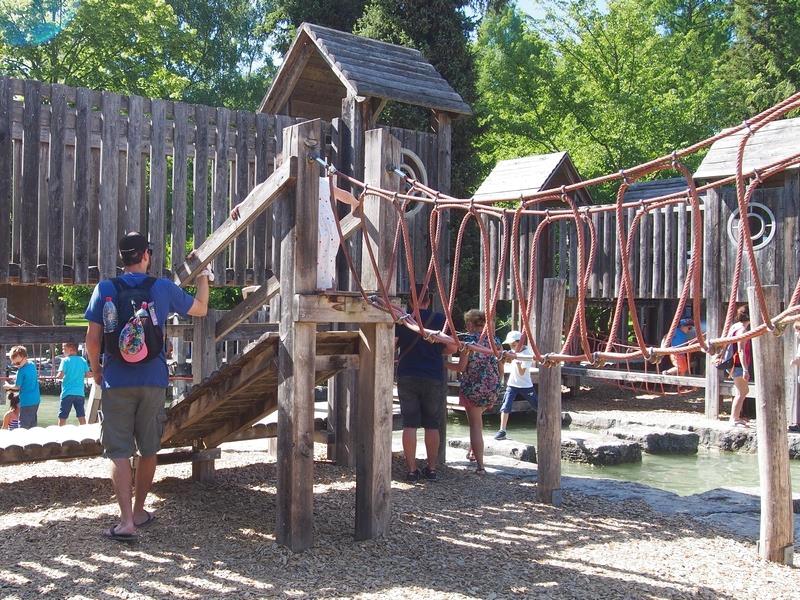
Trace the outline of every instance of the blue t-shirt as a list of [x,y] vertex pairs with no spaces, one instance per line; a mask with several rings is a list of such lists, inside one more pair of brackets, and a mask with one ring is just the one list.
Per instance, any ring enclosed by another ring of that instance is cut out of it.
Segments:
[[79,396],[83,397],[85,388],[84,382],[86,374],[90,371],[89,365],[83,357],[76,355],[71,355],[63,358],[59,366],[58,371],[64,373],[62,384],[61,398],[68,396]]
[[31,362],[27,362],[26,364],[18,369],[15,380],[15,386],[19,388],[19,393],[20,407],[34,406],[40,404],[40,390],[37,371],[35,367]]
[[[407,376],[426,378],[442,382],[444,381],[444,361],[442,353],[443,344],[426,342],[420,335],[401,325],[397,325],[395,330],[400,356],[397,372],[398,377]],[[433,313],[429,310],[420,310],[420,315],[423,320],[423,326],[430,330],[441,330],[445,323],[445,317],[440,313]]]
[[[136,364],[130,364],[106,354],[103,357],[103,388],[138,387],[168,387],[168,373],[165,355],[163,349],[158,358]],[[164,327],[167,317],[171,313],[187,314],[194,302],[194,298],[168,279],[158,279],[153,285],[150,291],[152,301],[155,305],[156,316],[160,327]],[[104,280],[96,285],[85,313],[85,317],[88,321],[103,325],[103,307],[106,297],[116,298],[116,290],[111,280]],[[121,277],[126,284],[133,286],[140,285],[148,275],[137,273],[124,273]]]

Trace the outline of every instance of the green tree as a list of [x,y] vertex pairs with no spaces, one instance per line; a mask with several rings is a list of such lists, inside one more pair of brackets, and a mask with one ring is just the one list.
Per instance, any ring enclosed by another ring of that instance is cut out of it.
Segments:
[[294,37],[297,27],[304,22],[308,22],[342,31],[351,32],[356,22],[362,14],[367,0],[272,0],[271,7],[265,18],[263,29],[270,35],[274,49],[278,52],[285,53]]
[[196,57],[192,55],[194,31],[180,27],[173,9],[162,0],[126,0],[122,2],[109,2],[105,0],[84,0],[77,9],[73,20],[55,36],[37,44],[15,46],[8,29],[4,28],[0,46],[0,68],[5,75],[127,93],[135,93],[154,97],[177,98],[188,83],[188,79],[178,72],[177,65],[192,62]]

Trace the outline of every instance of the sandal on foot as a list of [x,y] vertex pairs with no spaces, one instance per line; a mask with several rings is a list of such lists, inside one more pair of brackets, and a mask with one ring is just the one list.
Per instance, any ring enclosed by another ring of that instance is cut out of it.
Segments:
[[147,517],[143,522],[139,523],[134,522],[135,528],[141,528],[146,527],[152,524],[156,520],[156,516],[149,512],[145,510]]
[[138,535],[134,534],[118,532],[117,529],[117,525],[113,525],[107,530],[103,532],[103,536],[107,538],[112,539],[116,541],[127,542],[134,542],[138,541]]
[[482,475],[486,473],[486,471],[484,467],[478,467],[475,472],[477,474],[478,474]]

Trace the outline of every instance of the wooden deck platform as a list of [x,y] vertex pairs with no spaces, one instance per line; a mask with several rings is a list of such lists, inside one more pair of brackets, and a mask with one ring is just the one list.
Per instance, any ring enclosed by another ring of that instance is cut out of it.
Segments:
[[[221,368],[205,380],[191,389],[185,397],[168,407],[162,444],[164,448],[191,446],[213,448],[224,442],[276,436],[276,423],[258,423],[277,409],[278,374],[276,361],[279,348],[278,333],[267,333],[247,347],[237,359]],[[0,464],[98,456],[102,451],[99,425],[69,426],[56,426],[26,430],[0,431]],[[316,382],[320,384],[344,369],[357,367],[358,361],[358,332],[333,332],[317,333],[317,355]],[[315,419],[315,428],[321,441],[327,441],[326,423],[321,419]]]

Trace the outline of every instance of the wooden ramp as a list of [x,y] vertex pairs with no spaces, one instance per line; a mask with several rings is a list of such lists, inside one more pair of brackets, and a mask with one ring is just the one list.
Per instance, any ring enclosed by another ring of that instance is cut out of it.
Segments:
[[[279,349],[279,334],[267,333],[247,347],[237,359],[221,368],[201,383],[193,387],[185,397],[168,408],[162,444],[164,448],[195,446],[213,448],[224,442],[274,436],[276,427],[271,423],[267,425],[258,422],[277,409],[277,393],[278,383],[277,356]],[[26,430],[0,431],[0,464],[100,456],[100,425],[68,426],[62,427],[55,426]],[[319,385],[343,369],[358,367],[359,332],[318,332],[315,380]],[[324,422],[314,423],[317,431],[324,429]]]

